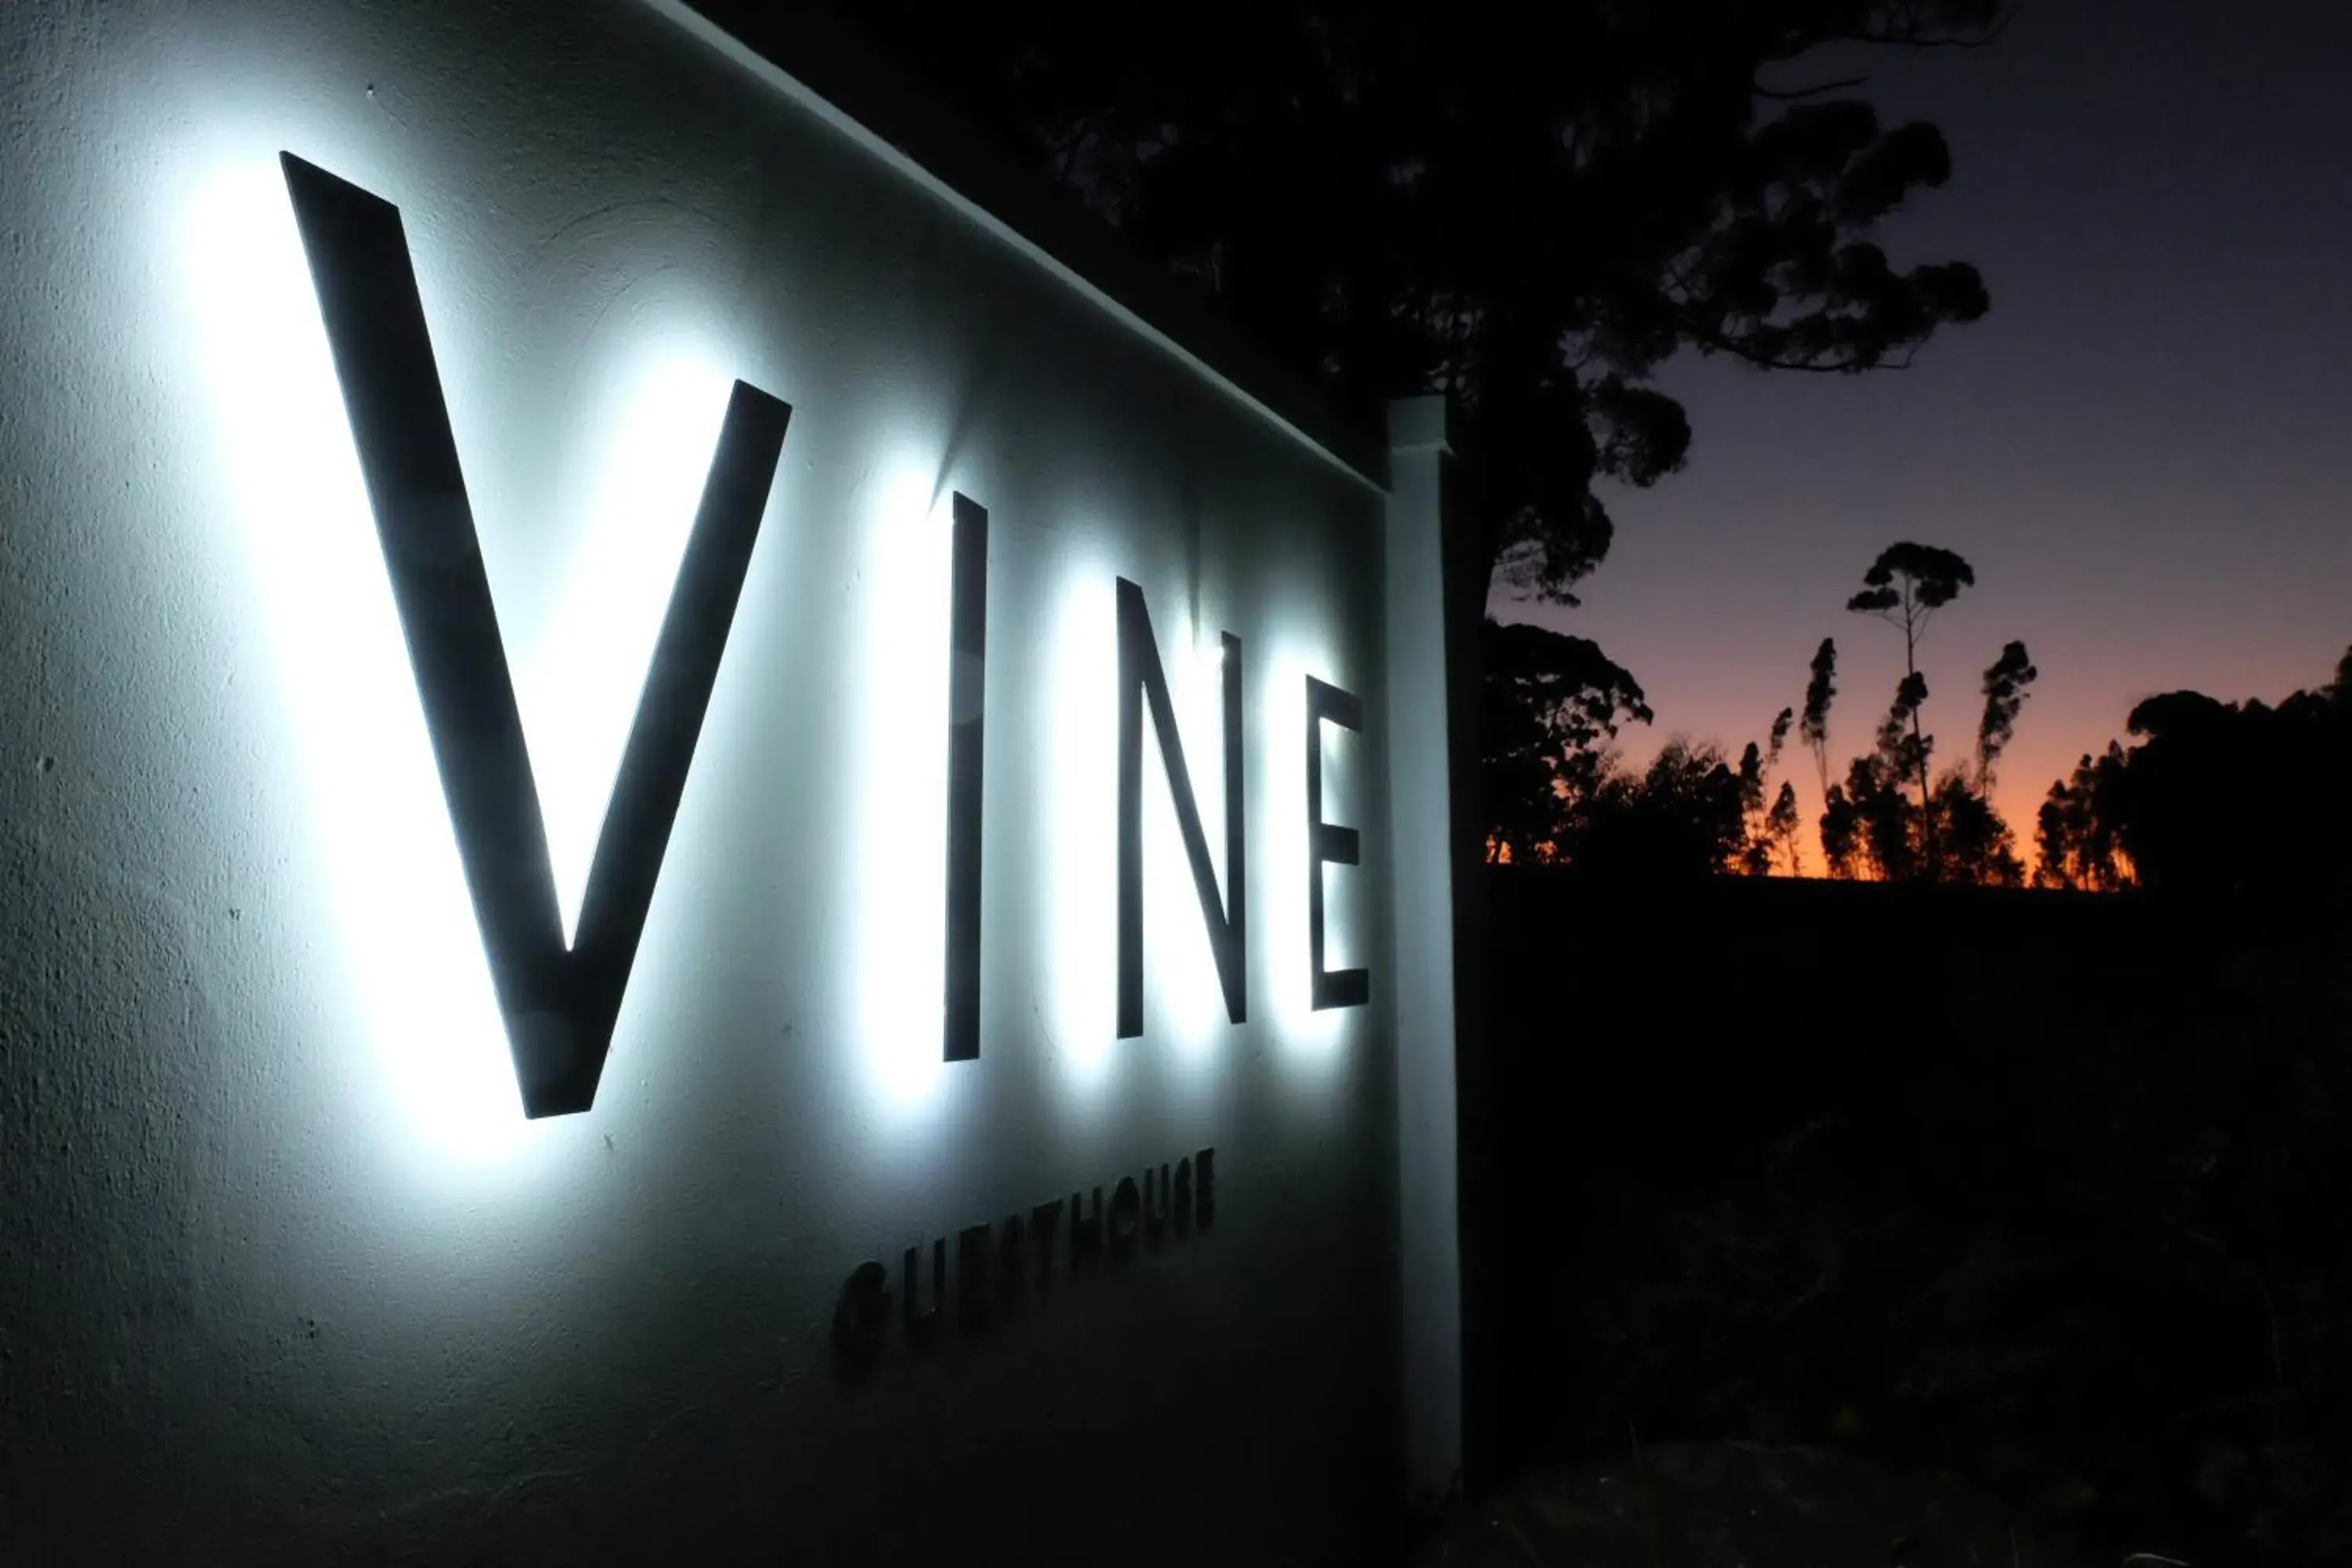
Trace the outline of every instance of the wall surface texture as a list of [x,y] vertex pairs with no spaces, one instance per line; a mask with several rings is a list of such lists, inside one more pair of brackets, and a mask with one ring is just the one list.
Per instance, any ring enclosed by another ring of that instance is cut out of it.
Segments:
[[[9,1563],[925,1561],[995,1547],[1052,1563],[1350,1561],[1401,1494],[1397,1121],[1388,772],[1395,735],[1387,680],[1389,498],[666,10],[634,0],[21,4],[0,10],[0,1560]],[[400,207],[543,801],[559,890],[574,901],[733,379],[792,405],[790,432],[593,1110],[526,1121],[278,153],[290,150]],[[1244,645],[1250,1015],[1228,1023],[1155,745],[1145,749],[1146,1031],[1115,1037],[1116,582],[1143,588],[1222,876],[1218,636]],[[1214,1224],[1014,1296],[918,1349],[892,1323],[870,1372],[849,1376],[832,1346],[835,1303],[850,1270],[944,1237],[1214,1148]],[[950,495],[990,510],[981,1059],[940,1060]],[[1323,728],[1328,819],[1362,827],[1363,866],[1328,870],[1332,964],[1373,971],[1369,1007],[1308,1008],[1306,677],[1360,696],[1366,732]]]

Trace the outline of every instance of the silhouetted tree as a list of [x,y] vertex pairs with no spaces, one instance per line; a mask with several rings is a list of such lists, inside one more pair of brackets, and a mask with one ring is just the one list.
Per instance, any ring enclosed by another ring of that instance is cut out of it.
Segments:
[[[1908,700],[1907,714],[1913,742],[1909,758],[1916,771],[1906,775],[1917,781],[1923,815],[1929,809],[1928,743],[1923,732],[1920,710],[1927,694],[1924,680],[1919,679],[1916,659],[1917,646],[1934,612],[1955,600],[1964,587],[1974,584],[1973,570],[1962,557],[1948,550],[1903,541],[1884,550],[1864,574],[1865,589],[1848,599],[1848,611],[1874,615],[1895,626],[1904,637],[1907,692],[1910,681],[1918,681],[1917,693]],[[1881,752],[1887,750],[1882,736]]]
[[[1749,876],[1767,876],[1772,871],[1779,841],[1775,837],[1772,813],[1765,805],[1770,773],[1782,754],[1795,716],[1793,708],[1783,708],[1769,727],[1766,746],[1760,751],[1751,742],[1743,752],[1740,775],[1747,815],[1746,844],[1740,857],[1740,869]],[[1793,796],[1787,784],[1782,784],[1782,795]]]
[[[1973,756],[1937,780],[1933,764],[1935,742],[1921,716],[1929,688],[1918,663],[1918,648],[1932,616],[1976,582],[1970,563],[1949,550],[1904,542],[1884,550],[1864,575],[1864,589],[1849,598],[1847,610],[1887,619],[1904,638],[1905,674],[1877,732],[1874,754],[1853,762],[1841,791],[1826,791],[1822,829],[1824,851],[1833,875],[1870,874],[1887,879],[1951,880],[2016,887],[2025,879],[2013,833],[1990,801],[1994,773],[2038,673],[2022,641],[2011,641],[1984,673],[1980,689],[1985,700]],[[1833,649],[1826,640],[1815,660],[1815,685],[1825,718]],[[1906,788],[1916,788],[1916,801],[1904,798]]]
[[1799,847],[1800,816],[1793,785],[1784,781],[1767,817],[1765,836],[1772,856],[1777,858],[1790,877],[1800,875],[1801,866]]
[[1745,797],[1740,775],[1714,744],[1693,744],[1678,737],[1669,741],[1643,773],[1611,773],[1581,805],[1567,851],[1570,863],[1591,875],[1650,879],[1702,877],[1740,868],[1747,841]]
[[2231,704],[2187,689],[2150,697],[2131,710],[2126,729],[2137,743],[2081,760],[2071,779],[2054,784],[2039,816],[2042,878],[2053,885],[2103,889],[2135,883],[2167,896],[2305,912],[2352,900],[2352,650],[2347,650],[2330,686],[2295,692],[2273,708],[2257,700]]
[[1932,753],[1933,738],[1921,733],[1919,713],[1929,690],[1924,675],[1913,669],[1898,684],[1896,694],[1877,731],[1877,754],[1885,763],[1892,784],[1927,776]]
[[[1992,886],[2023,886],[2026,877],[2014,836],[1978,782],[1985,752],[1980,742],[1977,769],[1965,764],[1945,771],[1923,807],[1906,794],[1908,782],[1927,773],[1934,738],[1918,731],[1915,717],[1927,694],[1926,678],[1916,670],[1905,676],[1878,729],[1876,751],[1852,763],[1843,787],[1832,790],[1822,824],[1824,852],[1833,876],[1864,875],[1890,881],[1946,881]],[[2012,644],[1997,667],[2018,677],[2003,692],[2004,710],[2013,716],[2016,695],[2032,672],[2022,661],[2022,645]],[[1996,735],[1989,754],[1996,758],[2007,737]]]
[[1843,787],[1843,798],[1853,817],[1855,854],[1861,870],[1880,880],[1908,881],[1921,879],[1923,869],[1919,852],[1919,811],[1904,793],[1905,773],[1884,751],[1852,760]]
[[1573,803],[1597,787],[1605,766],[1601,748],[1627,721],[1651,722],[1654,716],[1633,674],[1608,659],[1592,641],[1524,624],[1504,626],[1490,619],[1484,624],[1481,781],[1490,858],[1550,858],[1559,852]]
[[2137,884],[2119,838],[2115,793],[2126,756],[2120,742],[2110,742],[2107,752],[2095,759],[2084,753],[2069,780],[2055,781],[2038,814],[2036,884],[2044,887],[2114,892]]
[[2029,694],[2028,688],[2039,676],[2021,640],[2006,644],[1998,660],[1985,671],[1981,689],[1986,703],[1979,728],[1976,787],[1989,797],[1992,787],[1993,773],[2000,753],[2013,738],[2016,721]]
[[1769,847],[1762,834],[1765,802],[1765,764],[1762,751],[1752,741],[1744,747],[1738,772],[1742,816],[1742,842],[1736,857],[1738,868],[1746,875],[1763,876],[1769,873]]
[[1804,702],[1800,734],[1816,758],[1825,804],[1832,789],[1828,747],[1828,717],[1834,694],[1836,650],[1833,639],[1824,637],[1813,657]]
[[1957,768],[1944,775],[1934,796],[1931,832],[1926,837],[1941,858],[1934,875],[1937,880],[1985,886],[2022,887],[2026,882],[2026,870],[2016,851],[2015,835],[1987,797]]
[[[1825,800],[1822,831],[1825,856],[1832,862],[1832,876],[1868,875],[1883,880],[1910,880],[1920,874],[1924,861],[1913,845],[1921,829],[1921,810],[1909,803],[1901,791],[1905,781],[1925,771],[1930,739],[1910,733],[1910,726],[1927,692],[1925,678],[1915,670],[1899,681],[1895,696],[1877,729],[1875,752],[1852,760],[1843,785]],[[1841,841],[1834,850],[1830,843],[1834,835]],[[1830,820],[1833,814],[1841,819],[1833,827]]]
[[1862,816],[1842,785],[1832,785],[1825,792],[1824,807],[1818,828],[1828,874],[1835,879],[1853,879],[1862,875]]
[[1933,879],[1990,886],[2019,887],[2026,882],[2025,868],[2017,854],[2015,835],[1990,801],[1994,773],[2001,753],[2014,736],[2016,721],[2038,673],[2022,641],[2011,641],[1983,676],[1981,689],[1986,703],[1979,723],[1972,772],[1957,768],[1947,773],[1937,787],[1923,832],[1922,852],[1932,859]]

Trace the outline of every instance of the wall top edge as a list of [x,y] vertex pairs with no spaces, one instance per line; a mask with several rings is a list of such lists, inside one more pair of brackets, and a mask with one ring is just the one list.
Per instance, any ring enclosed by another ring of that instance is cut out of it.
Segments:
[[642,0],[649,6],[849,136],[1179,359],[1346,474],[1384,495],[1391,484],[1387,444],[1364,430],[1193,298],[1124,248],[1114,231],[1076,206],[1061,193],[999,152],[956,112],[924,92],[835,17],[809,4],[782,4],[763,10],[759,48],[723,25],[724,0]]

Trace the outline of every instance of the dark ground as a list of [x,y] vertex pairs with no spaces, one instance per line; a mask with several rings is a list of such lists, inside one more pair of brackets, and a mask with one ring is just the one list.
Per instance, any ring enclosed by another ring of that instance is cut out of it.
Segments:
[[2352,1167],[2352,941],[2338,923],[2270,928],[2094,896],[1722,879],[1689,888],[1598,888],[1552,871],[1492,870],[1488,885],[1498,1326],[1493,1384],[1506,1470],[1524,1478],[1622,1472],[1634,1448],[1727,1440],[1819,1451],[1976,1488],[2112,1563],[2139,1551],[2200,1564],[2352,1562],[2352,1258],[2343,1199]]

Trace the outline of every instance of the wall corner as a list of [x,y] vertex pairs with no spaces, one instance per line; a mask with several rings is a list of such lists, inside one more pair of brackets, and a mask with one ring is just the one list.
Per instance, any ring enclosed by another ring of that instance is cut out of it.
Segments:
[[1395,1028],[1402,1412],[1407,1483],[1416,1504],[1432,1505],[1459,1492],[1464,1467],[1465,1377],[1456,1066],[1453,751],[1446,582],[1451,412],[1446,397],[1428,395],[1393,401],[1388,405],[1391,475],[1386,522],[1387,712]]

